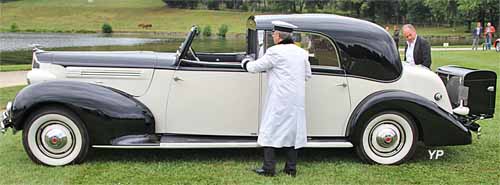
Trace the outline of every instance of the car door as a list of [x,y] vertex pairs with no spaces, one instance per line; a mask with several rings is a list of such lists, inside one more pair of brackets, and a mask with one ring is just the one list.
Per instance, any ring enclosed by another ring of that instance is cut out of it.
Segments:
[[[322,136],[328,137],[345,136],[345,131],[350,108],[349,88],[344,70],[339,67],[339,59],[337,50],[332,41],[325,36],[319,34],[302,32],[298,32],[293,34],[295,44],[309,51],[309,58],[311,65],[313,76],[310,80],[306,82],[306,108],[307,132],[309,137]],[[265,73],[263,77],[262,94],[265,95],[267,90],[267,78]],[[266,47],[273,46],[272,39],[265,39]],[[271,38],[269,31],[265,38]],[[261,105],[265,105],[264,101]]]
[[210,135],[252,136],[255,136],[257,132],[258,120],[259,96],[259,75],[246,72],[242,70],[234,69],[195,67],[181,67],[174,73],[174,80],[171,85],[167,106],[166,128],[168,133]]

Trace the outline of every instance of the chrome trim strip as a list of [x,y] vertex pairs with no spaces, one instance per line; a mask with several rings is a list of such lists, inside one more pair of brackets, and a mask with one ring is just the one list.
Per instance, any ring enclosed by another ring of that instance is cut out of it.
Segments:
[[[93,145],[92,148],[104,148],[127,149],[183,149],[206,148],[254,148],[261,147],[255,142],[244,142],[240,143],[234,142],[236,143],[161,143],[160,145],[148,146],[141,146],[139,145],[135,146],[129,145],[125,146],[105,145]],[[308,142],[304,148],[352,148],[353,144],[349,142]]]

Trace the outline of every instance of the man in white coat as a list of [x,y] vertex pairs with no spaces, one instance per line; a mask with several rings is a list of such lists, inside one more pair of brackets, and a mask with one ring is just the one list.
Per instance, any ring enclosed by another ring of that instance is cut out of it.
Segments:
[[305,104],[305,83],[312,75],[307,51],[295,45],[292,36],[292,31],[298,27],[282,21],[273,21],[274,28],[272,37],[276,45],[268,48],[264,56],[255,61],[243,60],[242,67],[249,72],[267,72],[267,80],[268,84],[265,108],[261,122],[258,138],[258,144],[264,148],[264,160],[262,168],[253,170],[259,175],[274,176],[276,161],[274,155],[275,148],[285,148],[287,155],[287,160],[283,171],[288,175],[295,176],[296,172],[297,150],[305,145],[307,141]]

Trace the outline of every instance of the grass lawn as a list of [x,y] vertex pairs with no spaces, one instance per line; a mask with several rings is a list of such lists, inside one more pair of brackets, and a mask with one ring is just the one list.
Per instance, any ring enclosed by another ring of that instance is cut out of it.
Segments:
[[[1,16],[0,17],[0,31],[8,31],[13,23],[17,24],[19,31],[38,32],[100,32],[103,23],[110,23],[114,31],[125,32],[180,32],[185,33],[194,23],[203,27],[207,25],[211,26],[212,33],[216,33],[220,25],[225,24],[229,26],[229,33],[245,33],[246,29],[246,19],[254,13],[249,12],[233,11],[192,10],[180,9],[174,9],[166,8],[164,3],[160,0],[122,0],[118,1],[114,0],[21,0],[5,3],[0,3]],[[471,35],[465,32],[466,28],[462,24],[452,28],[446,27],[435,27],[417,26],[420,35],[450,36],[467,35]],[[137,27],[140,23],[147,24],[152,24],[152,28],[147,30]],[[391,34],[393,28],[391,24]]]
[[29,70],[31,69],[31,65],[29,64],[21,64],[17,65],[0,65],[0,72],[15,71]]
[[[497,93],[497,102],[496,115],[494,119],[479,121],[483,128],[483,135],[480,140],[474,137],[473,144],[464,146],[432,147],[419,146],[415,157],[406,163],[398,166],[366,165],[361,162],[352,149],[306,149],[300,152],[298,165],[299,171],[298,177],[292,178],[280,174],[275,178],[259,177],[248,170],[261,165],[261,151],[257,149],[233,149],[173,150],[95,150],[83,164],[63,167],[46,167],[34,164],[24,152],[21,141],[21,132],[14,136],[10,131],[5,135],[0,136],[0,173],[4,174],[1,184],[158,184],[162,183],[167,184],[500,184],[500,174],[499,170],[500,158],[500,97]],[[493,70],[500,74],[500,54],[493,52],[452,51],[432,52],[433,60],[433,67],[451,64]],[[7,99],[11,99],[20,87],[0,89],[0,106],[3,107]],[[437,160],[429,160],[428,150],[444,149],[444,156]],[[283,165],[283,155],[278,162],[279,168]]]
[[[157,31],[166,32],[186,32],[194,24],[203,26],[210,25],[213,34],[216,33],[220,25],[225,24],[229,26],[229,33],[244,33],[246,29],[246,19],[252,14],[248,12],[217,11],[203,10],[172,9],[166,8],[164,3],[160,0],[122,0],[118,1],[110,0],[95,0],[90,3],[86,0],[24,0],[5,3],[0,3],[1,16],[0,17],[0,30],[8,31],[13,23],[17,24],[20,31],[49,32],[83,32],[87,31],[96,32],[100,32],[103,23],[110,23],[114,31],[129,32],[140,31],[153,32]],[[152,28],[147,30],[137,27],[140,24],[152,24]]]

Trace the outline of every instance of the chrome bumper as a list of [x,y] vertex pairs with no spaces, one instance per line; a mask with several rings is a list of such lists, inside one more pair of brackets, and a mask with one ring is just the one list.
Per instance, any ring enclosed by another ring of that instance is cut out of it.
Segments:
[[2,134],[5,133],[6,129],[9,127],[11,127],[11,121],[9,113],[12,107],[12,103],[10,102],[8,102],[6,109],[0,116],[0,131]]
[[4,111],[0,117],[0,131],[2,134],[5,133],[6,130],[8,125],[9,125],[8,121],[9,121],[8,115],[6,110],[5,113]]

